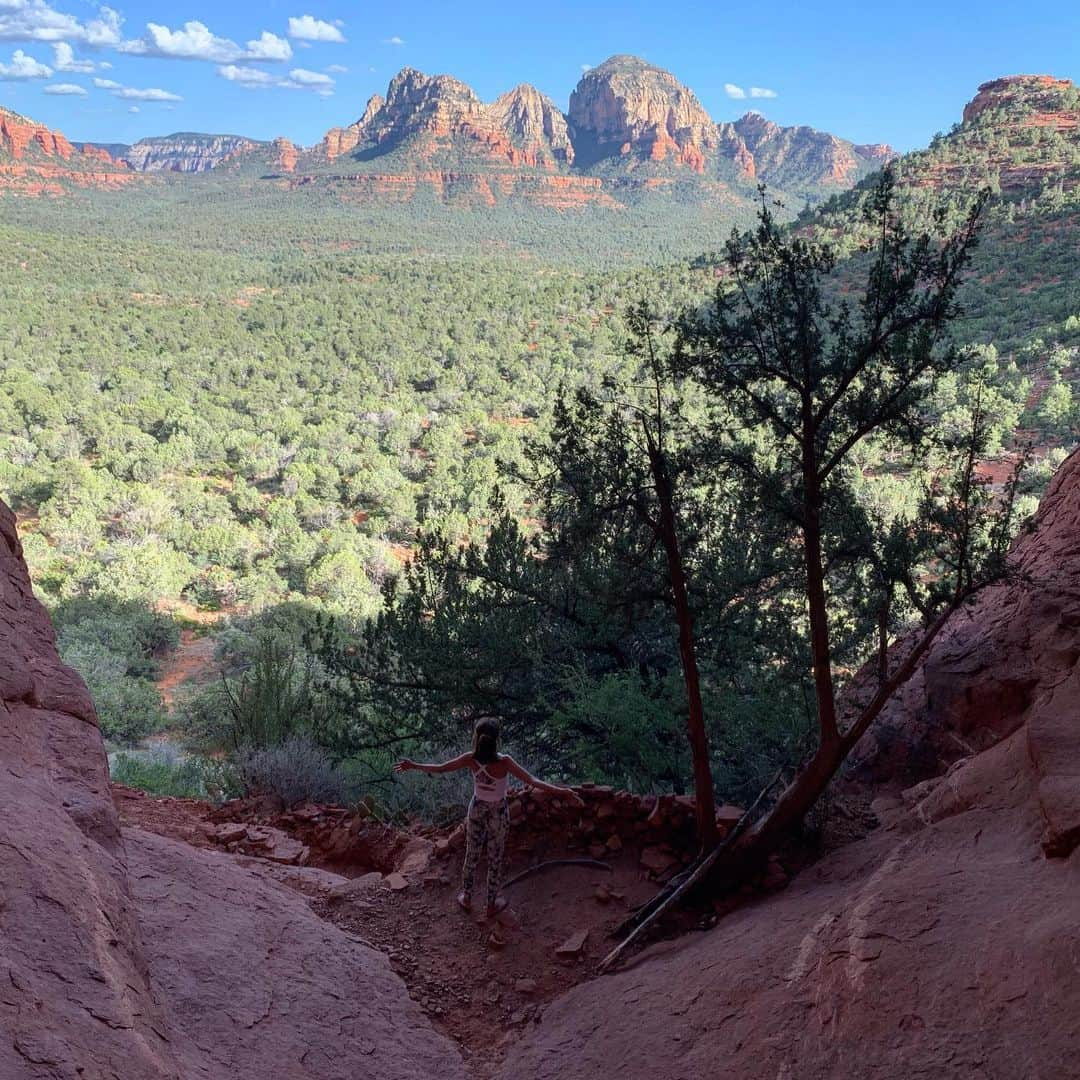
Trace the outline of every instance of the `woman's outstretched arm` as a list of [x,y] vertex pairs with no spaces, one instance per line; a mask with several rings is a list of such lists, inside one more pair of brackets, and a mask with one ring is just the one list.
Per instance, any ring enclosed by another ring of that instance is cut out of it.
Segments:
[[526,785],[556,796],[566,797],[579,806],[584,806],[584,800],[575,792],[571,788],[547,783],[533,776],[512,758],[506,755],[505,759],[510,773]]
[[402,773],[407,771],[416,770],[431,774],[443,773],[456,771],[468,767],[471,757],[471,752],[466,752],[454,758],[442,763],[419,763],[407,758],[397,762],[393,767],[393,772]]

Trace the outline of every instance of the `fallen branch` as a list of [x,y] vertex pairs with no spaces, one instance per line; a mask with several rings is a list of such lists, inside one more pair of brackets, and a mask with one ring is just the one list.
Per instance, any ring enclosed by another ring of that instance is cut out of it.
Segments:
[[608,864],[601,861],[589,858],[557,858],[532,865],[503,883],[504,889],[541,870],[556,866],[566,865],[583,866],[597,868],[613,873],[613,868]]
[[610,970],[628,948],[638,939],[682,897],[707,877],[716,863],[732,846],[748,825],[754,811],[781,778],[783,773],[782,768],[751,803],[727,836],[706,856],[700,859],[686,872],[673,879],[661,893],[637,912],[629,922],[637,924],[627,937],[622,940],[600,963],[597,970],[600,975]]

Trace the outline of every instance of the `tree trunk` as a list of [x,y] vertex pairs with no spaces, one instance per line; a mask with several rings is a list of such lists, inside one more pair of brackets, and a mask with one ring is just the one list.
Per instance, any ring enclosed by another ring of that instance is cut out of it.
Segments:
[[692,614],[689,603],[686,576],[678,540],[671,487],[662,453],[650,437],[648,441],[650,464],[659,504],[658,532],[666,554],[678,629],[680,653],[688,704],[688,735],[691,748],[694,775],[696,816],[699,842],[703,852],[711,850],[716,844],[715,800],[696,653]]
[[822,552],[820,517],[820,494],[811,450],[804,450],[808,463],[804,481],[806,487],[803,532],[811,653],[821,743],[823,747],[837,743],[839,739],[828,627],[828,613]]
[[746,834],[732,853],[736,858],[752,864],[766,857],[774,851],[779,841],[796,826],[822,794],[851,751],[877,718],[886,704],[913,673],[918,663],[961,603],[978,590],[970,589],[959,596],[927,627],[896,670],[883,682],[849,728],[830,743],[822,743],[806,766],[801,770],[770,811],[757,826]]

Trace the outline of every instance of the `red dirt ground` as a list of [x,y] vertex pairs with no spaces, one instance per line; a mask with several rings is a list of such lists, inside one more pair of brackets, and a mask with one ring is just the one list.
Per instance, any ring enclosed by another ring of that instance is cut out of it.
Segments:
[[[268,874],[305,892],[315,912],[385,953],[431,1021],[459,1044],[473,1074],[482,1079],[492,1075],[527,1025],[540,1024],[547,1003],[593,975],[597,963],[614,944],[609,934],[628,912],[654,894],[657,886],[640,867],[636,851],[625,849],[606,859],[610,873],[595,867],[561,866],[545,869],[508,888],[509,914],[494,922],[460,911],[456,903],[462,856],[460,851],[435,856],[425,874],[416,876],[399,892],[377,883],[360,896],[335,903],[328,887],[346,881],[309,868],[284,867],[240,856],[245,865],[262,866]],[[217,847],[211,831],[222,822],[221,812],[198,800],[155,798],[114,785],[114,799],[125,828],[139,828],[201,847]],[[577,931],[589,932],[580,957],[561,959],[555,951]],[[532,863],[534,854],[508,851],[507,880]],[[581,857],[581,851],[547,850],[543,858]],[[359,878],[373,868],[359,865],[348,870],[349,876]],[[484,867],[481,863],[476,896],[481,896]]]

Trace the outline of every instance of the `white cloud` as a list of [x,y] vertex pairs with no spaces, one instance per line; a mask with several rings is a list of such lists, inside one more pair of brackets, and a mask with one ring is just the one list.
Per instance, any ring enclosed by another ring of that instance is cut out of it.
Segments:
[[9,81],[17,81],[51,77],[54,69],[30,56],[20,49],[16,49],[13,53],[10,64],[0,63],[0,80]]
[[277,79],[264,70],[256,68],[229,64],[218,68],[218,74],[227,80],[251,87],[268,87],[276,84]]
[[585,63],[582,63],[580,66],[582,73],[586,73],[592,69],[593,65]]
[[67,83],[61,83],[59,84],[49,84],[43,88],[43,92],[50,95],[73,96],[86,96],[87,90],[83,87],[75,84]]
[[127,100],[134,100],[167,102],[176,102],[184,100],[180,95],[158,88],[141,88],[121,87],[111,92],[115,97]]
[[114,46],[121,42],[121,17],[114,9],[102,6],[95,17],[85,22],[73,15],[58,11],[45,0],[0,0],[0,40],[40,41],[47,42],[67,41],[97,46]]
[[343,74],[348,72],[348,67],[338,64],[331,64],[325,68],[325,71],[332,74]]
[[128,112],[132,114],[136,114],[140,113],[140,109],[138,105],[133,105],[128,108]]
[[185,23],[181,29],[175,30],[160,24],[148,23],[143,37],[119,45],[120,51],[138,55],[177,59],[187,59],[226,63],[240,60],[267,61],[284,61],[291,58],[292,50],[287,40],[267,31],[263,32],[258,39],[248,41],[245,48],[230,40],[213,34],[205,24],[193,20]]
[[329,96],[333,94],[334,80],[329,75],[300,68],[293,68],[286,77],[273,74],[262,69],[246,66],[230,64],[218,67],[218,75],[247,89],[270,89],[275,88],[313,91],[321,96]]
[[292,49],[287,40],[267,31],[263,31],[259,38],[247,42],[247,53],[241,58],[251,60],[288,61],[292,56]]
[[402,46],[406,43],[400,36],[394,35],[387,39],[384,39],[384,44],[395,46]]
[[724,88],[725,92],[729,98],[738,100],[745,99],[747,95],[745,90],[739,86],[731,83],[725,83]]
[[749,96],[752,98],[762,98],[767,99],[776,98],[778,95],[776,91],[771,89],[753,86],[749,88]]
[[290,71],[289,75],[291,80],[306,86],[332,86],[334,82],[333,78],[328,75],[300,68],[295,68]]
[[122,84],[113,80],[99,77],[95,77],[92,81],[94,86],[101,89],[113,90],[122,88]]
[[65,72],[88,73],[95,70],[95,65],[93,61],[76,59],[71,45],[66,42],[59,42],[54,44],[54,63],[57,70]]
[[346,40],[336,25],[313,17],[308,14],[298,17],[289,17],[288,22],[288,36],[298,40],[342,43]]
[[107,61],[100,61],[98,65],[100,69],[105,70],[111,70],[113,66],[111,62]]

